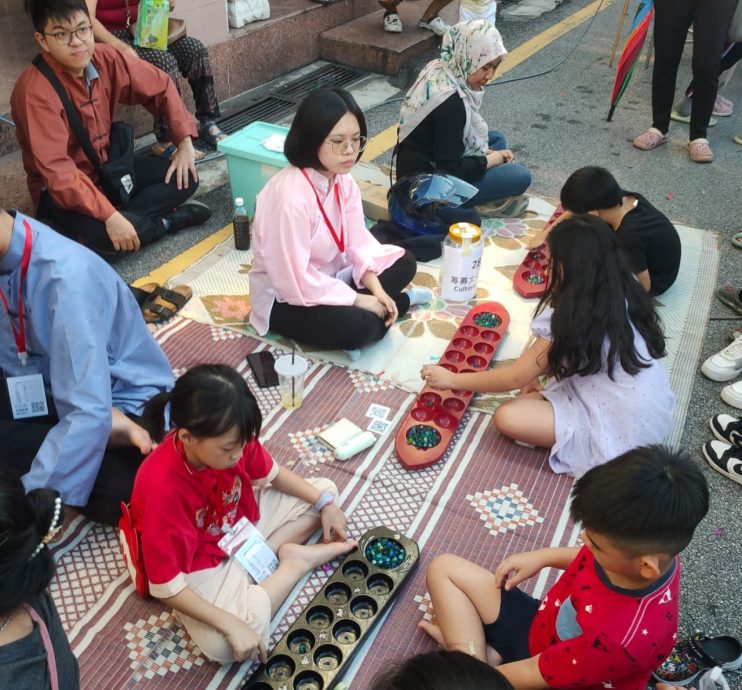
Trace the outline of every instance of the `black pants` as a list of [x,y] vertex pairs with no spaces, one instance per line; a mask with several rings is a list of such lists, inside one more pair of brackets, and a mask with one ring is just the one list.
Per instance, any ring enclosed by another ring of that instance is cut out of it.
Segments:
[[[215,92],[213,74],[207,49],[199,40],[189,36],[186,36],[169,45],[166,51],[138,47],[134,47],[139,57],[168,73],[180,94],[179,73],[187,79],[192,91],[196,107],[196,116],[201,124],[220,118],[220,108]],[[154,124],[154,132],[159,142],[169,141],[168,128],[164,118],[157,118]],[[130,45],[134,45],[133,38],[127,29],[112,30],[113,35]]]
[[[120,502],[130,500],[136,473],[144,458],[136,447],[106,449],[87,505],[80,508],[83,514],[95,521],[107,524],[116,524],[120,515]],[[45,417],[24,420],[0,419],[0,467],[20,477],[28,472],[35,457],[47,434],[58,422],[57,415],[53,413]],[[138,417],[130,416],[134,421],[139,422]]]
[[[742,58],[742,43],[731,43],[721,59],[719,71],[720,75],[733,66]],[[692,97],[694,89],[693,88],[693,82],[691,82],[686,90],[686,96]]]
[[[360,348],[379,340],[385,335],[388,329],[383,320],[368,310],[352,306],[316,306],[312,307],[294,306],[276,301],[271,311],[269,326],[271,330],[301,343],[325,349],[341,349],[350,350]],[[400,316],[406,313],[410,307],[409,298],[402,291],[414,277],[417,264],[411,252],[407,251],[400,259],[378,276],[380,283],[389,296],[394,300]],[[361,290],[364,294],[369,291]]]
[[[177,190],[175,174],[167,185],[164,179],[171,161],[153,156],[134,156],[135,183],[129,204],[119,210],[133,225],[143,246],[160,239],[164,233],[164,227],[159,219],[190,198],[198,187],[198,182],[189,177],[188,188]],[[116,253],[105,229],[105,223],[89,216],[60,208],[54,203],[47,192],[42,192],[37,217],[50,225],[66,236],[81,242],[95,251],[107,255]]]
[[722,52],[737,0],[655,0],[654,40],[655,52],[652,87],[653,126],[665,134],[668,130],[676,83],[677,72],[689,27],[694,24],[692,68],[694,93],[691,114],[689,140],[705,137],[717,92]]

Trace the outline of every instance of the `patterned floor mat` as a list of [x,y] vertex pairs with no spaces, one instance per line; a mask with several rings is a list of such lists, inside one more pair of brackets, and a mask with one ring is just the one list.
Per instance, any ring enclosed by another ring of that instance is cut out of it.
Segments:
[[[389,614],[344,677],[354,690],[368,687],[371,679],[389,660],[433,647],[416,626],[418,619],[430,614],[424,580],[425,566],[437,553],[454,552],[492,568],[506,555],[515,551],[568,543],[575,538],[565,510],[571,480],[548,471],[545,453],[517,446],[494,432],[488,415],[468,411],[441,463],[413,473],[403,469],[394,456],[394,432],[415,396],[382,378],[314,361],[308,374],[304,406],[291,414],[278,407],[276,390],[254,388],[265,417],[261,440],[278,461],[305,476],[327,476],[337,483],[352,532],[356,536],[380,524],[403,532],[421,544],[421,562]],[[51,589],[74,651],[80,662],[82,687],[103,690],[118,688],[226,689],[240,687],[252,673],[249,665],[219,665],[206,661],[171,614],[156,600],[142,600],[135,592],[123,568],[115,530],[76,517],[54,549],[59,573]],[[177,373],[203,361],[231,363],[251,382],[245,359],[247,352],[266,347],[265,343],[216,326],[175,318],[155,333]],[[367,413],[372,402],[389,408],[390,427],[374,446],[343,464],[317,443],[317,432],[343,415],[364,429],[372,422]],[[318,569],[300,583],[274,619],[272,638],[275,643],[326,580],[333,567]],[[528,585],[538,595],[546,585],[550,573],[544,573]]]

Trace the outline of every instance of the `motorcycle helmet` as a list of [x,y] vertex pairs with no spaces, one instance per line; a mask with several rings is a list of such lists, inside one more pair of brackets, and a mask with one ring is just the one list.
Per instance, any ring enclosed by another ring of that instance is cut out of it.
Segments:
[[462,219],[456,219],[454,210],[473,197],[479,191],[476,187],[452,175],[427,173],[405,177],[395,183],[389,194],[388,203],[391,221],[397,226],[412,235],[416,236],[433,234],[445,236],[450,225],[458,220],[469,221],[472,211],[462,209]]

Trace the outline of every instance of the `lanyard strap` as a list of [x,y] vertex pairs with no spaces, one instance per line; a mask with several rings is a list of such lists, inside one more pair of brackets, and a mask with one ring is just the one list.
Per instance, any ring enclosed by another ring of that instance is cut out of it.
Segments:
[[337,203],[339,208],[341,208],[341,219],[340,232],[339,237],[327,215],[323,205],[315,188],[304,169],[301,169],[301,172],[310,185],[315,196],[320,211],[338,249],[342,255],[345,250],[344,229],[342,221],[342,210],[340,202],[339,185],[335,182],[334,190]]
[[39,614],[28,604],[23,604],[24,608],[33,621],[37,624],[47,658],[47,668],[49,673],[49,677],[51,690],[59,690],[59,685],[57,668],[55,652],[47,626]]
[[26,365],[26,351],[25,328],[23,313],[23,288],[30,260],[30,256],[32,245],[32,231],[27,221],[24,219],[23,224],[25,232],[25,239],[21,265],[18,305],[18,313],[19,325],[17,329],[11,314],[7,300],[1,288],[0,291],[0,298],[2,302],[9,319],[16,344],[18,352],[19,359],[22,365]]

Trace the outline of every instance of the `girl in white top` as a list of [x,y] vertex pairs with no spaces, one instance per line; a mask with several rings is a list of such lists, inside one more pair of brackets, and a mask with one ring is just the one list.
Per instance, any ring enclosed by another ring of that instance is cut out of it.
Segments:
[[[577,215],[556,225],[546,239],[550,255],[549,282],[531,327],[535,342],[510,366],[474,373],[454,373],[437,366],[423,366],[421,377],[437,388],[479,391],[502,391],[521,389],[520,396],[498,407],[493,418],[496,429],[517,441],[550,449],[549,465],[556,472],[582,476],[589,468],[603,463],[635,447],[663,442],[671,427],[675,402],[665,369],[658,360],[665,355],[665,339],[650,299],[632,274],[611,228],[603,221],[591,215]],[[543,388],[539,378],[547,374],[549,382]]]

